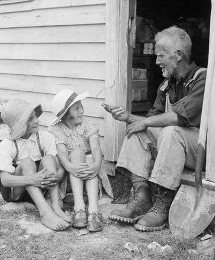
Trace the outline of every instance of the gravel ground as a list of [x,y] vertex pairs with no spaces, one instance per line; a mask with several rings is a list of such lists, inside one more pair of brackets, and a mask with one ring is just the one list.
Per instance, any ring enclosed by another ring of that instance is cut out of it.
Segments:
[[[128,259],[139,260],[182,259],[199,260],[203,259],[208,260],[213,258],[200,255],[195,251],[197,240],[187,241],[181,242],[171,236],[170,231],[167,229],[161,232],[146,233],[142,232],[137,232],[132,226],[109,221],[107,217],[111,209],[125,206],[123,205],[113,205],[107,200],[103,199],[100,203],[100,208],[105,220],[105,226],[103,231],[98,233],[88,233],[82,230],[70,229],[66,231],[56,232],[50,231],[39,224],[39,218],[37,210],[31,207],[22,206],[15,208],[10,206],[10,210],[5,210],[4,202],[0,199],[0,260],[7,259],[13,260],[20,259],[34,259],[47,260],[52,259],[67,260],[104,260],[108,259],[113,260],[123,260]],[[172,247],[173,252],[162,254],[146,248],[153,240],[163,246],[168,244]],[[191,253],[187,251],[193,249]]]

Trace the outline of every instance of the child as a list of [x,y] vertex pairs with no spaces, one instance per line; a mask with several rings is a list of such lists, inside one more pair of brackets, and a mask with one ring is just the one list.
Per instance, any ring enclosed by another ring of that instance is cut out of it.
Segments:
[[[49,131],[55,135],[59,159],[61,163],[66,170],[66,171],[70,173],[70,178],[74,199],[74,209],[75,213],[73,221],[73,227],[78,228],[82,228],[86,227],[90,231],[101,231],[103,228],[103,224],[100,216],[98,212],[98,172],[99,174],[102,159],[102,155],[99,142],[98,129],[90,124],[83,121],[83,115],[84,111],[82,105],[81,100],[87,97],[88,93],[86,92],[79,95],[69,89],[65,89],[57,93],[52,102],[53,106],[53,111],[57,117],[49,128]],[[85,183],[88,196],[89,205],[88,208],[88,213],[86,210],[83,195],[83,186]],[[90,163],[87,159],[87,156],[92,152],[92,159]]]
[[[10,129],[11,139],[4,139],[0,145],[0,166],[1,192],[4,199],[9,202],[11,201],[16,202],[27,201],[29,194],[39,211],[42,224],[53,230],[63,230],[69,226],[70,218],[62,210],[60,206],[58,181],[63,178],[63,169],[59,167],[56,157],[57,152],[54,137],[48,132],[38,130],[38,117],[42,114],[42,110],[41,106],[34,105],[22,100],[16,99],[9,101],[2,106],[1,113],[1,117],[4,123],[8,125]],[[51,207],[44,198],[44,189],[48,191],[50,196]]]

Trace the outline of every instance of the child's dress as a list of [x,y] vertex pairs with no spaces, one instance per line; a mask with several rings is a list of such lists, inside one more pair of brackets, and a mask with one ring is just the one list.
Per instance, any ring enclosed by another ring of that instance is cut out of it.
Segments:
[[[73,150],[82,150],[86,153],[86,157],[92,156],[90,146],[89,137],[94,135],[94,136],[98,137],[98,128],[91,124],[87,122],[84,122],[73,129],[68,128],[63,122],[60,122],[55,125],[50,126],[49,128],[49,132],[53,134],[55,136],[56,144],[63,144],[66,146],[68,153]],[[100,194],[101,196],[102,187],[104,188],[107,194],[111,197],[113,197],[112,189],[109,180],[105,171],[101,165],[101,168],[98,175],[99,177],[99,186]]]

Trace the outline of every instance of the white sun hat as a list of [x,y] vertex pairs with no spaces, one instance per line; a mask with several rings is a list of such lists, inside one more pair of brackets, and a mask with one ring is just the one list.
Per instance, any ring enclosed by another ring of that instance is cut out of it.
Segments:
[[1,110],[1,118],[3,122],[9,126],[10,132],[10,137],[12,140],[16,140],[24,135],[27,129],[27,123],[33,111],[35,111],[37,117],[39,117],[42,113],[42,109],[41,105],[36,104],[32,104],[20,99],[12,99],[2,105]]
[[52,111],[55,115],[55,119],[52,121],[51,125],[53,125],[59,122],[66,113],[71,106],[78,101],[80,101],[84,99],[89,96],[89,94],[88,92],[84,92],[80,94],[78,94],[75,92],[69,89],[63,89],[54,96],[51,103]]

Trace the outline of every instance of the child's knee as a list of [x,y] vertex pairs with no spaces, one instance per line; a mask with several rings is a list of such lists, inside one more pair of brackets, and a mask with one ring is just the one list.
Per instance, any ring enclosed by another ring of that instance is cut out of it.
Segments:
[[84,151],[80,149],[75,149],[77,150],[73,150],[71,151],[69,157],[70,155],[70,160],[73,162],[79,162],[81,163],[86,162],[86,158],[85,151]]
[[52,155],[48,155],[44,156],[41,160],[40,165],[40,169],[42,168],[46,168],[48,170],[55,171],[53,172],[57,173],[57,165],[56,158]]
[[[36,165],[34,161],[30,158],[24,158],[26,159],[22,159],[19,164],[18,167],[22,169],[22,170],[26,169],[31,170],[36,170]],[[23,171],[22,172],[23,174]]]
[[59,167],[57,171],[56,178],[57,176],[57,180],[58,182],[61,181],[66,173],[65,170],[61,167]]
[[50,162],[56,164],[56,160],[54,156],[49,154],[50,155],[45,155],[41,160],[42,165],[44,163]]

